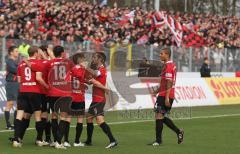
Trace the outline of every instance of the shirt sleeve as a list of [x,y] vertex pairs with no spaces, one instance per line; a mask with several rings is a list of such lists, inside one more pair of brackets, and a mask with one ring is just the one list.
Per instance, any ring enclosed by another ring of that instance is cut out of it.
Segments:
[[166,65],[166,70],[165,75],[166,79],[171,80],[173,80],[174,75],[173,72],[173,67],[170,65]]
[[102,76],[106,74],[106,72],[104,68],[100,68],[97,72],[97,77]]
[[33,62],[35,63],[31,63],[31,69],[35,72],[42,72],[43,70],[43,65],[40,64],[40,62]]
[[102,71],[98,70],[96,72],[97,77],[101,76],[101,72]]

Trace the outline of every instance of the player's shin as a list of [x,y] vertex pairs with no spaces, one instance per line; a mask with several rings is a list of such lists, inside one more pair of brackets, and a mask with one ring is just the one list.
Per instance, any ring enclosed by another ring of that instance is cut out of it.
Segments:
[[161,143],[162,141],[162,137],[163,123],[163,119],[156,119],[156,129],[155,127],[156,135],[156,142]]
[[35,118],[36,124],[35,122],[35,127],[37,131],[37,139],[35,140],[39,141],[42,141],[43,133],[44,129],[46,126],[46,121],[42,121],[41,118],[41,111],[35,111],[34,115],[35,113]]
[[64,135],[66,128],[66,124],[64,120],[60,120],[59,125],[59,129],[57,135],[57,140],[58,144],[61,144],[62,139]]
[[11,127],[11,124],[9,118],[10,120],[10,111],[4,111],[5,118],[6,122],[6,126],[9,127]]
[[164,124],[165,124],[172,130],[177,134],[179,134],[180,131],[178,127],[177,129],[177,127],[170,118],[166,117],[165,116],[163,120]]
[[[25,119],[25,117],[22,121],[22,130],[20,136],[20,137],[22,140],[24,136],[27,128],[29,127],[30,119]],[[15,121],[15,123],[16,123],[16,122]]]
[[45,140],[46,142],[50,142],[51,140],[51,122],[49,121],[47,121],[45,129],[45,133],[46,139]]
[[56,119],[52,119],[52,124],[51,122],[52,129],[52,133],[54,138],[54,142],[58,141],[57,140],[58,126],[59,128],[58,124],[58,120]]
[[104,122],[99,125],[107,136],[108,136],[110,143],[115,142],[116,141],[112,134],[110,127]]
[[19,142],[20,136],[21,138],[21,133],[23,129],[23,125],[22,121],[24,113],[24,111],[23,110],[19,110],[17,111],[16,124],[14,132],[14,140]]
[[76,128],[76,134],[75,139],[75,143],[80,143],[80,139],[82,132],[83,128],[83,124],[81,123],[77,123]]
[[66,127],[64,135],[64,141],[69,143],[69,132],[70,126],[70,122],[66,121],[65,122],[65,127]]
[[14,112],[14,118],[13,123],[15,126],[16,121],[17,111],[16,109]]
[[88,121],[87,126],[87,138],[86,143],[91,143],[92,142],[92,138],[94,127],[93,123],[89,123]]

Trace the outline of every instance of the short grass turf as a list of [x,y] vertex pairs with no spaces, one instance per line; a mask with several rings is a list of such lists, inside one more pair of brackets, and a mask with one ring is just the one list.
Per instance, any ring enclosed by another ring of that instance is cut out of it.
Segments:
[[[223,154],[227,153],[232,154],[240,154],[240,148],[240,105],[230,105],[226,106],[213,106],[205,107],[183,108],[177,108],[173,110],[171,115],[177,126],[184,129],[185,133],[184,138],[184,143],[180,145],[177,144],[177,139],[175,134],[165,126],[163,132],[163,145],[156,147],[146,145],[154,141],[155,135],[155,123],[153,120],[154,113],[150,110],[140,110],[126,111],[110,112],[106,113],[106,120],[110,125],[112,131],[119,143],[119,147],[112,149],[106,149],[104,148],[109,142],[106,136],[98,126],[95,125],[93,137],[93,146],[89,147],[73,147],[66,150],[59,150],[49,147],[39,147],[35,146],[34,142],[36,135],[36,133],[34,129],[27,131],[23,141],[24,143],[22,148],[13,148],[7,138],[13,134],[13,132],[8,132],[4,130],[5,124],[3,117],[0,118],[1,125],[0,126],[0,154],[32,154],[36,153],[43,154],[63,154],[67,153],[74,154],[95,154],[112,154],[130,154],[134,153],[141,154],[154,154],[159,153],[170,154],[175,153],[182,154],[191,153],[196,154],[200,153],[207,154]],[[74,121],[70,130],[70,142],[73,143],[75,134]],[[86,128],[85,126],[80,140],[83,141],[86,139]],[[34,120],[31,124],[32,129],[34,126]]]

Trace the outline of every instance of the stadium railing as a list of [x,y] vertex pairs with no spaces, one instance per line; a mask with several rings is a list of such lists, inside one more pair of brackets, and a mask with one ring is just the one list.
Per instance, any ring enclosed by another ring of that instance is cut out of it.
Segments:
[[[7,54],[7,49],[12,45],[19,46],[24,44],[35,45],[39,46],[42,45],[54,46],[55,45],[62,45],[70,56],[77,52],[85,52],[91,54],[97,51],[102,51],[106,53],[107,59],[107,63],[108,67],[111,71],[118,70],[137,70],[141,61],[144,57],[153,65],[159,65],[159,52],[163,46],[146,45],[128,44],[116,44],[113,42],[107,42],[103,44],[99,44],[93,43],[89,41],[79,42],[72,42],[60,41],[56,42],[50,41],[42,41],[34,40],[30,41],[17,39],[12,39],[0,38],[0,65],[1,71],[5,71],[5,58]],[[232,49],[228,48],[211,48],[207,47],[197,48],[186,48],[182,47],[170,46],[172,53],[172,59],[176,64],[179,72],[199,72],[201,66],[205,57],[207,57],[210,61],[210,67],[212,72],[235,72],[239,68],[240,60],[240,48],[236,48]],[[87,57],[90,58],[90,56]]]

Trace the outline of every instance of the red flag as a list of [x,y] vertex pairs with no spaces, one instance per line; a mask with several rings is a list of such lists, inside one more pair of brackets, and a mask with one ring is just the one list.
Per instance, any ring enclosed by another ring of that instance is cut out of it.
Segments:
[[196,33],[192,31],[185,26],[183,26],[184,32],[186,33],[183,39],[183,42],[186,47],[192,47],[199,48],[204,46],[208,44],[207,43],[204,38],[200,36]]
[[163,12],[159,12],[159,14],[161,17],[162,18],[163,18],[165,23],[170,29],[174,37],[175,42],[176,42],[178,47],[181,46],[182,40],[183,31],[182,33],[182,27],[180,23],[180,22],[177,21],[172,18],[171,16],[167,15]]

